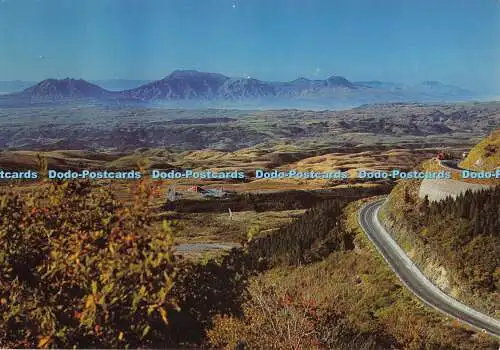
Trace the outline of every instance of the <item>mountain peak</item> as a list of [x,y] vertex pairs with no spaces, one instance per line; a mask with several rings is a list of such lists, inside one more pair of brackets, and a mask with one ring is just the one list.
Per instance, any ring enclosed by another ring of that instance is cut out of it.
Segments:
[[23,91],[23,94],[33,98],[50,99],[79,98],[101,98],[109,92],[96,85],[88,82],[82,79],[66,78],[64,79],[46,79],[33,86],[28,88]]
[[429,81],[424,81],[416,86],[415,89],[420,89],[429,93],[451,95],[449,94],[458,95],[474,95],[471,91],[463,88],[451,85],[446,84],[438,81],[434,81],[428,80]]
[[304,77],[300,77],[292,81],[291,82],[291,83],[296,84],[302,84],[309,83],[312,81],[309,79]]
[[207,78],[215,78],[228,79],[228,77],[218,73],[202,72],[195,70],[174,70],[174,71],[164,78],[165,79],[186,79]]
[[344,77],[340,76],[337,76],[333,75],[326,79],[326,81],[328,84],[328,86],[341,86],[349,88],[355,88],[355,85],[348,80]]
[[62,79],[50,78],[40,81],[37,85],[52,84],[64,84],[68,85],[69,84],[94,85],[82,79],[78,79],[66,77],[67,78]]
[[441,86],[443,86],[446,85],[438,81],[427,80],[429,81],[424,81],[420,84],[424,86],[436,87]]
[[184,76],[195,75],[200,74],[200,72],[196,70],[174,70],[168,75],[167,76],[167,77]]

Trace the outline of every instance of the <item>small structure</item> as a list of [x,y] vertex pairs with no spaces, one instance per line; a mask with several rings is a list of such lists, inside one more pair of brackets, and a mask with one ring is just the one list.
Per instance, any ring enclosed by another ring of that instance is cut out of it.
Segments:
[[172,201],[172,202],[176,200],[176,191],[174,186],[169,186],[167,193],[167,201]]
[[190,187],[189,190],[190,191],[194,192],[201,193],[203,192],[203,188],[202,187],[197,185],[194,185]]
[[221,189],[210,189],[202,188],[203,192],[201,194],[206,197],[219,197],[217,198],[223,197],[227,195],[228,194]]
[[203,196],[206,197],[224,197],[228,194],[222,188],[218,189],[211,189],[203,187],[197,185],[193,185],[189,190],[190,191],[198,193]]

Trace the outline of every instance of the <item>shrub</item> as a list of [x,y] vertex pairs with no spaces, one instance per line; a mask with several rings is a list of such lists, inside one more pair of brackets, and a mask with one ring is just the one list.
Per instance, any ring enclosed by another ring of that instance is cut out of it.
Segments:
[[267,286],[259,281],[256,281],[249,286],[249,292],[252,297],[243,306],[244,318],[220,315],[216,316],[214,320],[214,327],[208,331],[208,338],[211,344],[217,348],[232,349],[236,348],[263,349],[311,349],[324,348],[319,340],[320,336],[316,329],[318,320],[316,303],[312,300],[308,300],[300,296],[295,296],[277,291],[274,287]]
[[41,184],[29,193],[22,195],[12,189],[0,195],[0,347],[129,347],[163,345],[166,340],[167,311],[176,307],[170,295],[175,273],[175,264],[173,259],[171,229],[165,222],[162,230],[151,230],[150,202],[156,187],[144,180],[136,183],[133,204],[126,206],[118,203],[107,189],[94,188],[87,182],[50,182]]
[[217,315],[223,315],[242,316],[242,307],[247,295],[246,291],[249,277],[253,276],[262,270],[242,248],[235,248],[226,255],[206,261],[206,263],[197,263],[187,260],[179,264],[179,270],[175,285],[172,291],[182,310],[172,310],[168,316],[173,343],[180,345],[199,346],[205,342],[206,336],[206,330],[211,328],[213,318]]

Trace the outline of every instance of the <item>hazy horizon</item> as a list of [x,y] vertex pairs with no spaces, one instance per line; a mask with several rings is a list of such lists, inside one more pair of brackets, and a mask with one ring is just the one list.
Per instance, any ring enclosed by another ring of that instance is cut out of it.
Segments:
[[437,81],[473,90],[500,90],[500,4],[497,0],[473,1],[461,0],[387,1],[371,0],[335,1],[316,0],[305,3],[297,0],[277,0],[272,2],[235,0],[186,0],[180,1],[90,0],[84,1],[0,0],[0,51],[8,53],[0,55],[0,81],[38,81],[50,78],[81,78],[89,81],[118,79],[141,80],[158,80],[175,70],[195,69],[199,71],[220,73],[231,77],[252,77],[268,81],[289,81],[297,78],[324,79],[333,75],[343,76],[352,81],[384,81],[413,85],[425,81]]

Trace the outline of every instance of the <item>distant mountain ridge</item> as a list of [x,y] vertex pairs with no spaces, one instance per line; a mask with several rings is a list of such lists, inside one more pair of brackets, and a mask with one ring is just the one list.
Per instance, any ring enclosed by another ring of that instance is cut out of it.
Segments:
[[[309,103],[320,101],[327,104],[338,101],[355,104],[389,102],[411,102],[460,98],[467,98],[474,95],[467,90],[433,81],[429,81],[413,86],[378,81],[352,82],[341,76],[332,76],[326,79],[309,79],[301,77],[289,82],[273,82],[250,78],[229,77],[218,73],[201,72],[194,70],[176,70],[160,80],[150,82],[128,89],[116,91],[107,90],[96,84],[80,79],[47,79],[11,96],[30,101],[62,101],[76,99],[89,99],[103,102],[118,101],[122,103],[130,102],[147,103],[158,103],[172,101],[198,102],[203,101],[227,101],[231,102],[248,101],[281,101],[285,105],[294,101],[305,101]],[[131,86],[140,81],[114,80],[115,86]],[[111,85],[111,81],[106,81]]]
[[269,82],[251,78],[233,78],[217,73],[210,73],[189,70],[185,71],[175,71],[164,78],[122,93],[128,98],[137,99],[145,101],[162,100],[195,99],[210,100],[214,99],[231,100],[282,97],[290,97],[317,93],[321,90],[325,90],[337,88],[346,89],[356,89],[355,85],[343,77],[333,76],[324,80],[312,80],[300,78],[290,82]]
[[57,100],[61,99],[82,98],[94,98],[98,99],[106,97],[109,97],[113,94],[97,85],[88,82],[82,79],[77,80],[75,79],[66,78],[61,80],[53,79],[47,79],[33,86],[23,90],[22,95],[27,95],[34,99],[52,99]]
[[149,80],[145,80],[123,79],[108,79],[106,80],[90,80],[90,83],[97,85],[107,90],[112,91],[122,91],[135,88],[152,82]]
[[0,93],[12,93],[24,90],[25,89],[36,84],[36,82],[30,81],[24,81],[17,80],[13,81],[0,81]]

